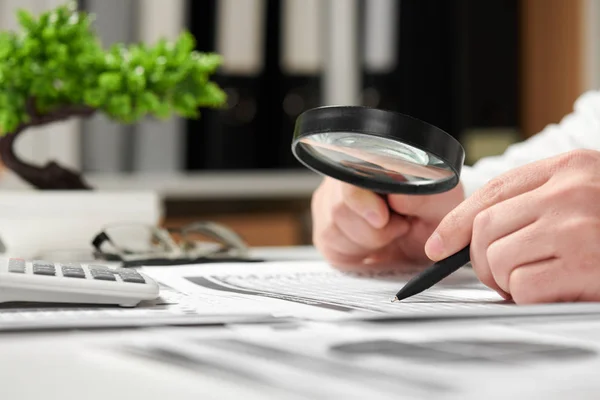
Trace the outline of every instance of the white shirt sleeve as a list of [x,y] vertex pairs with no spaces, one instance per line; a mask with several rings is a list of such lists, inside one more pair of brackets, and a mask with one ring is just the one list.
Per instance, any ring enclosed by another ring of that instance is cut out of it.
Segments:
[[562,119],[559,123],[549,125],[537,134],[521,142],[511,145],[502,155],[483,158],[470,167],[464,166],[461,175],[461,181],[465,191],[465,195],[469,196],[480,187],[495,177],[522,165],[559,154],[577,149],[589,149],[600,150],[600,91],[591,91],[583,94],[576,100],[573,111]]

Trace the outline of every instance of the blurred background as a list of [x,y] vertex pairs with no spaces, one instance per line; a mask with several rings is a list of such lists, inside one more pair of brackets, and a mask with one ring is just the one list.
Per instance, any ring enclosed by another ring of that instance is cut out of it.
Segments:
[[[147,0],[80,0],[79,8],[96,14],[95,28],[104,43],[151,41],[163,36],[175,38],[182,29],[189,29],[196,38],[198,50],[222,53],[225,61],[216,79],[230,96],[227,110],[204,110],[200,120],[145,121],[131,126],[118,125],[101,116],[82,121],[70,121],[42,128],[19,139],[18,150],[25,158],[42,164],[52,159],[83,170],[88,179],[100,190],[151,190],[159,193],[164,203],[163,225],[174,227],[196,220],[207,219],[227,224],[255,246],[281,246],[310,244],[310,196],[322,178],[298,165],[290,151],[294,122],[299,113],[314,106],[336,104],[360,104],[408,113],[445,129],[465,146],[468,165],[486,156],[502,153],[507,146],[534,134],[571,111],[575,99],[586,90],[597,88],[600,82],[600,0]],[[0,30],[16,28],[15,9],[24,8],[37,13],[64,3],[58,0],[0,0]],[[23,184],[5,171],[0,182],[1,190],[23,189]]]

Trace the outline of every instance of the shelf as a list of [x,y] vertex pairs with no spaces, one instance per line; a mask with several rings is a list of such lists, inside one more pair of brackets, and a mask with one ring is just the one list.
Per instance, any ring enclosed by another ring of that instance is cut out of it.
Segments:
[[[152,191],[169,200],[199,200],[232,199],[236,200],[251,199],[269,199],[306,198],[310,197],[321,181],[322,177],[309,171],[257,171],[250,172],[242,171],[232,172],[215,172],[180,174],[141,173],[105,174],[88,174],[84,177],[95,189],[106,191]],[[11,173],[6,173],[0,180],[0,190],[33,190],[30,186],[21,181]]]

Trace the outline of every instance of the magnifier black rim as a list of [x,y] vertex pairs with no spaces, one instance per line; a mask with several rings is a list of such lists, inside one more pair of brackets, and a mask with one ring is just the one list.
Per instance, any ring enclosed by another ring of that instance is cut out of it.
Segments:
[[[297,117],[292,145],[292,152],[303,165],[317,173],[380,193],[433,194],[444,192],[453,188],[460,182],[460,174],[464,161],[464,149],[456,139],[438,127],[411,116],[392,111],[360,106],[326,106],[308,110]],[[433,155],[445,163],[454,173],[452,178],[440,181],[433,181],[429,183],[411,184],[396,182],[390,184],[347,172],[317,158],[304,149],[299,140],[317,133],[360,133],[404,143]]]

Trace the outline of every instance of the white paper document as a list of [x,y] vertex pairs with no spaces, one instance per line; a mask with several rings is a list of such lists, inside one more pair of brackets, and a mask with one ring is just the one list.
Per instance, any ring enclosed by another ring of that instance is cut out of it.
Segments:
[[134,308],[123,308],[116,306],[94,306],[59,304],[18,304],[12,303],[0,304],[0,332],[20,330],[31,330],[87,328],[126,327],[140,327],[174,325],[207,325],[227,323],[237,323],[269,320],[272,315],[253,309],[244,307],[236,302],[223,299],[217,302],[213,301],[203,301],[199,302],[193,297],[160,283],[160,297],[152,301],[144,301]]
[[503,300],[501,296],[481,283],[470,268],[461,269],[427,291],[400,302],[391,302],[395,294],[413,275],[396,272],[346,273],[337,270],[322,261],[286,261],[282,262],[209,264],[179,267],[148,267],[143,271],[152,277],[194,297],[199,303],[226,300],[238,304],[242,308],[248,308],[278,316],[324,320],[331,319],[376,318],[438,318],[560,314],[584,313],[600,313],[600,304],[555,304],[520,306]]
[[[561,399],[566,398],[593,399],[600,389],[596,376],[600,363],[600,340],[582,340],[572,336],[530,331],[495,322],[410,324],[392,323],[388,325],[358,324],[315,324],[242,326],[228,331],[176,330],[158,330],[150,335],[88,346],[87,352],[106,354],[106,363],[115,366],[126,360],[134,371],[136,362],[147,367],[153,365],[172,368],[173,379],[185,378],[193,381],[194,376],[221,380],[224,388],[235,386],[242,391],[241,396],[260,393],[266,398],[289,399],[491,399],[528,398]],[[212,392],[216,399],[219,392]]]

